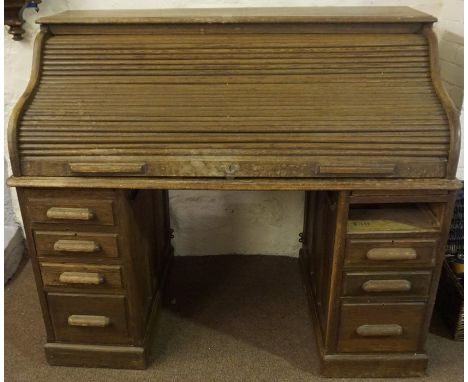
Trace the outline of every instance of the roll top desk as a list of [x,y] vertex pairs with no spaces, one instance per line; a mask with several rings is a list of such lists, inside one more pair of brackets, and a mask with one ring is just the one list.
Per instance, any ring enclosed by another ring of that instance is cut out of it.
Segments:
[[300,262],[325,377],[397,377],[423,375],[427,364],[425,344],[456,192],[460,185],[455,178],[460,145],[458,115],[441,85],[432,16],[407,8],[396,7],[203,9],[144,11],[71,11],[39,20],[42,29],[36,39],[31,81],[11,115],[8,137],[13,174],[8,183],[17,190],[47,333],[46,356],[51,365],[145,368],[152,324],[161,300],[161,293],[172,255],[168,189],[267,190],[302,190],[306,195]]

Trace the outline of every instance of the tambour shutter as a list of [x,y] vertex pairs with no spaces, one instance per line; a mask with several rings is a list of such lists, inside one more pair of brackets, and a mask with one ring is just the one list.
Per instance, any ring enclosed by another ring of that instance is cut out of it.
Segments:
[[432,84],[428,39],[421,33],[318,33],[289,30],[286,25],[259,24],[257,28],[245,31],[221,25],[212,33],[201,29],[193,33],[178,33],[176,25],[167,26],[162,32],[151,34],[120,34],[104,33],[49,35],[44,36],[39,77],[35,92],[18,121],[17,147],[23,175],[66,176],[93,174],[176,177],[183,176],[218,177],[347,177],[351,176],[394,177],[446,177],[450,138],[447,116]]

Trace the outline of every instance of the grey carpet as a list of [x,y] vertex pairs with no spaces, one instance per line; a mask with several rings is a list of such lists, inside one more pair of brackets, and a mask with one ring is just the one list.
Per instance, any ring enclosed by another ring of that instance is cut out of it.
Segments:
[[[55,367],[47,366],[42,347],[45,340],[44,330],[30,263],[26,264],[19,273],[5,288],[5,381],[83,381],[162,381],[333,381],[318,377],[318,363],[313,330],[308,313],[305,295],[301,285],[297,259],[271,256],[207,256],[203,257],[176,257],[164,303],[157,322],[150,367],[143,371]],[[404,381],[446,381],[455,382],[463,380],[463,343],[453,341],[447,338],[447,330],[436,319],[428,341],[429,366],[428,377],[409,379]],[[387,379],[375,379],[372,381],[383,381]]]

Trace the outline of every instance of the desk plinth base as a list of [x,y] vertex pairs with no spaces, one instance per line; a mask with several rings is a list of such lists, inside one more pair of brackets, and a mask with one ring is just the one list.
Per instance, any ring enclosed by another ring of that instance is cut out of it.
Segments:
[[421,377],[426,375],[426,371],[428,358],[426,354],[404,354],[392,355],[386,354],[382,355],[366,354],[352,354],[348,355],[342,354],[329,355],[321,356],[321,375],[325,377],[338,378],[390,378]]
[[405,353],[393,354],[386,353],[382,354],[326,354],[315,301],[311,286],[311,280],[305,263],[306,257],[302,249],[300,252],[299,261],[303,284],[306,292],[310,312],[315,331],[316,342],[320,361],[320,373],[322,377],[339,378],[389,378],[396,377],[400,378],[411,377],[420,377],[426,375],[428,359],[426,354]]
[[92,345],[80,344],[48,343],[44,346],[48,364],[55,366],[93,367],[105,368],[128,369],[145,369],[147,366],[147,360],[149,349],[145,347]]

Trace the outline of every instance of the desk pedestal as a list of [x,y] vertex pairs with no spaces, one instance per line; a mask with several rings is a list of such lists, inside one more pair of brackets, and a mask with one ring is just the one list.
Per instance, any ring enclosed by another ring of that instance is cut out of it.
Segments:
[[161,294],[173,251],[170,243],[171,231],[169,223],[168,196],[167,191],[19,189],[18,193],[22,211],[26,234],[47,333],[46,355],[49,364],[56,365],[144,369],[147,365],[147,357],[151,340],[151,332],[161,300]]
[[425,350],[425,341],[431,318],[455,196],[453,192],[408,192],[355,191],[351,192],[307,192],[304,231],[302,235],[303,246],[300,253],[300,265],[315,327],[316,338],[322,363],[322,375],[329,377],[407,377],[424,375],[428,360]]

